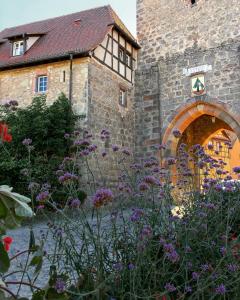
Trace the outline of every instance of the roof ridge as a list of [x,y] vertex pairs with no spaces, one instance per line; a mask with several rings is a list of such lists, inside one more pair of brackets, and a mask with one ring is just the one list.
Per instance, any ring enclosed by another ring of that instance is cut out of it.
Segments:
[[16,28],[28,25],[28,26],[30,25],[39,23],[44,22],[61,18],[84,12],[95,10],[102,9],[100,8],[105,8],[109,9],[109,6],[111,9],[111,5],[101,5],[103,6],[99,6],[88,9],[83,10],[76,12],[75,12],[69,14],[65,14],[60,16],[54,17],[49,18],[36,21],[31,22],[18,25],[11,27],[7,27],[0,31],[0,35],[3,31],[7,30],[16,29]]
[[[111,6],[112,5],[107,5],[108,10],[113,20],[113,23],[121,28],[132,40],[137,41],[136,37],[132,34],[125,24],[119,16]],[[110,25],[112,25],[111,23]]]

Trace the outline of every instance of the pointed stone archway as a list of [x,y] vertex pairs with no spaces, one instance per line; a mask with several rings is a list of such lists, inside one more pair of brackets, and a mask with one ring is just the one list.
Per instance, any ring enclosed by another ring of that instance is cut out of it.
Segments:
[[[217,119],[221,122],[225,124],[225,129],[229,130],[235,133],[239,141],[240,139],[240,116],[229,112],[221,105],[207,102],[199,101],[192,104],[188,105],[178,111],[178,112],[173,118],[170,124],[166,130],[164,134],[162,143],[166,146],[166,150],[163,158],[176,156],[179,140],[175,138],[173,134],[173,130],[177,128],[182,133],[195,121],[199,118],[205,115],[211,117],[213,117]],[[207,136],[210,136],[213,132],[210,127],[206,129],[210,129],[204,132],[205,136],[203,140],[206,140]]]

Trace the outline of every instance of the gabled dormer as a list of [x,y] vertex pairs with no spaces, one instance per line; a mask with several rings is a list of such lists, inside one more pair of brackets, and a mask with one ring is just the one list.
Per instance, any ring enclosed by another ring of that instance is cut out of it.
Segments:
[[9,36],[5,37],[11,44],[11,51],[10,56],[14,57],[17,56],[21,56],[25,54],[33,45],[43,34],[35,33],[37,34],[30,34],[24,33],[22,34],[21,34],[13,36]]

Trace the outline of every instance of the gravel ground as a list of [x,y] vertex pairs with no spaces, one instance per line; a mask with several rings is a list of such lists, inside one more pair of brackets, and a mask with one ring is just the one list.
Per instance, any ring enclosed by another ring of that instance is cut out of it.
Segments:
[[[20,228],[13,230],[8,231],[7,234],[13,238],[13,241],[9,255],[10,257],[14,256],[17,252],[27,250],[29,245],[30,230],[29,226],[25,225]],[[27,258],[27,254],[24,254],[15,259],[11,263],[11,267],[9,272],[13,272],[19,269],[23,269]],[[48,277],[49,266],[45,260],[42,270],[38,279],[34,285],[41,287],[45,285]],[[34,235],[39,237],[42,232],[46,232],[48,228],[47,229],[46,223],[38,223],[33,226]],[[21,286],[20,296],[30,297],[32,293],[30,288],[27,286]],[[14,274],[10,276],[4,281],[18,281],[22,278],[18,274]],[[51,239],[49,238],[46,242],[45,246],[47,250],[51,249]],[[15,285],[9,285],[9,287],[13,292],[17,292],[19,286]],[[25,276],[24,281],[28,282],[27,276]]]
[[[6,233],[13,238],[13,242],[11,248],[9,255],[11,259],[17,253],[28,249],[29,245],[30,231],[30,225],[24,225],[19,228],[12,230],[10,230]],[[40,287],[44,287],[47,283],[49,273],[49,269],[50,265],[46,258],[44,262],[40,275],[35,283],[35,286]],[[47,221],[37,221],[33,226],[33,230],[36,240],[36,244],[39,244],[37,238],[48,231]],[[27,255],[28,254],[24,254],[15,259],[11,263],[11,267],[9,272],[13,272],[19,269],[23,270],[26,263]],[[48,254],[54,252],[54,243],[52,243],[52,234],[48,232],[48,236],[46,241],[44,245],[44,250],[46,250]],[[31,298],[32,293],[30,288],[27,286],[22,286],[21,288],[20,295]],[[14,274],[10,276],[5,281],[9,281],[13,282],[21,280],[21,274]],[[96,220],[94,217],[93,219],[89,217],[89,221],[93,229],[96,228]],[[104,218],[103,225],[104,228],[108,228],[109,214],[108,217]],[[18,292],[18,287],[16,284],[8,286],[14,292]],[[33,274],[34,268],[28,271],[31,278],[32,278],[31,274]],[[23,281],[29,282],[27,276],[25,276]],[[76,218],[76,216],[72,219]]]

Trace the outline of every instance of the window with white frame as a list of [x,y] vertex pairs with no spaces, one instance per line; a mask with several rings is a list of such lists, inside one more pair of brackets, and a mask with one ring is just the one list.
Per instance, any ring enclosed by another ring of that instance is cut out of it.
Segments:
[[46,93],[48,85],[48,77],[45,75],[41,76],[38,76],[36,82],[36,92],[41,93]]
[[13,43],[13,56],[18,56],[24,54],[24,42],[22,39],[21,41],[17,41]]
[[127,105],[127,91],[121,88],[120,89],[119,100],[119,104],[124,107],[128,106]]

